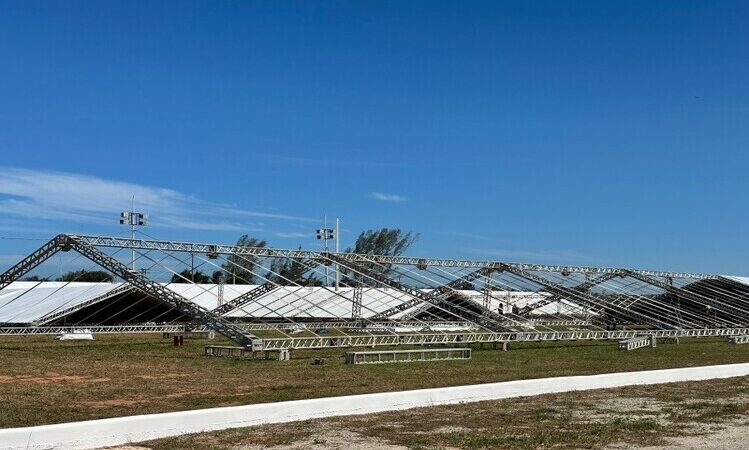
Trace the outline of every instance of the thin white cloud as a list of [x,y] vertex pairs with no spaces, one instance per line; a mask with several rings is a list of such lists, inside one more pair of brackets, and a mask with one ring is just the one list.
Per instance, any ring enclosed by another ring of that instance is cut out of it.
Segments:
[[316,220],[296,216],[247,210],[231,205],[213,203],[170,189],[105,179],[81,174],[0,167],[0,220],[30,219],[95,224],[112,224],[121,210],[128,210],[134,195],[136,210],[149,213],[152,225],[173,228],[220,231],[262,231],[264,226],[253,221],[248,223],[249,218],[259,218],[298,222],[312,222]]
[[273,234],[276,235],[274,236],[281,238],[286,238],[290,239],[295,238],[308,238],[312,237],[315,233],[305,232],[278,232]]
[[370,194],[371,198],[379,201],[400,203],[407,201],[407,198],[398,194],[391,194],[378,192],[374,192]]
[[312,222],[317,223],[320,219],[315,219],[296,216],[272,213],[251,211],[225,206],[221,206],[216,209],[223,214],[240,216],[245,217],[252,217],[274,219],[304,222]]

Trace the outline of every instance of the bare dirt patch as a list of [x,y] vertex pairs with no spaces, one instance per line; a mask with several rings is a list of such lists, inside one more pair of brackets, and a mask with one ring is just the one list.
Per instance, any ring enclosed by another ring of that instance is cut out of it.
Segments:
[[[733,450],[747,448],[749,441],[749,427],[746,423],[719,427],[712,427],[708,430],[704,430],[698,434],[694,435],[666,438],[666,445],[641,447],[639,450]],[[626,446],[619,446],[617,447],[609,447],[613,450],[627,448]]]
[[62,375],[50,372],[42,376],[27,376],[23,375],[9,376],[4,376],[0,375],[0,383],[44,383],[42,384],[61,382],[79,383],[96,382],[103,382],[110,381],[110,378],[96,378],[91,376],[73,375]]
[[745,448],[749,438],[749,408],[746,392],[749,387],[749,376],[739,378],[555,394],[532,397],[413,409],[368,415],[353,416],[271,425],[178,437],[143,443],[155,450],[174,450],[186,448],[200,448],[204,450],[231,450],[326,448],[422,448],[469,449],[480,448],[522,450],[542,448],[573,449],[582,448],[619,450],[642,447],[648,450],[664,448],[671,450],[685,449],[715,450]]
[[376,438],[365,436],[359,433],[344,429],[339,429],[332,427],[325,427],[315,430],[312,436],[289,444],[274,445],[270,447],[256,444],[235,446],[232,450],[257,450],[271,448],[274,450],[304,450],[309,449],[316,450],[339,449],[364,450],[406,450],[408,447],[390,444],[387,441]]
[[113,447],[109,449],[111,450],[151,450],[147,447],[137,446],[120,446],[118,447]]
[[135,375],[132,377],[145,380],[152,380],[171,379],[188,377],[188,374],[168,373],[156,375]]
[[91,401],[86,401],[78,402],[78,404],[85,407],[98,408],[121,407],[126,406],[132,406],[145,402],[141,399],[123,399],[111,399]]

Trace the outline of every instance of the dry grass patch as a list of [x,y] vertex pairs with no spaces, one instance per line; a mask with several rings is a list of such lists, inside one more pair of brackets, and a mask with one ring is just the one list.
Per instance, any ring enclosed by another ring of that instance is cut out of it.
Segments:
[[[745,404],[743,394],[749,384],[749,377],[732,379],[559,394],[449,406],[421,408],[404,411],[263,426],[165,439],[141,444],[153,450],[172,450],[188,448],[199,448],[208,450],[269,448],[280,449],[313,448],[445,448],[478,449],[491,448],[521,450],[542,448],[575,449],[631,448],[641,446],[664,446],[673,438],[680,436],[697,436],[721,431],[724,427],[746,422],[749,418],[746,408],[723,408],[718,405]],[[335,438],[346,434],[356,446],[347,446]],[[673,411],[689,411],[691,419],[673,417]],[[690,395],[696,392],[710,401],[695,401]]]
[[[171,341],[158,335],[98,335],[94,342],[59,342],[46,336],[0,337],[0,396],[3,400],[0,427],[21,426],[129,415],[331,396],[493,382],[519,379],[745,362],[749,360],[749,346],[736,346],[717,339],[683,340],[681,345],[662,345],[626,353],[619,352],[614,342],[558,342],[514,344],[509,352],[475,349],[472,360],[365,366],[346,366],[341,356],[345,349],[328,349],[316,351],[295,351],[290,362],[209,358],[201,355],[205,344],[220,344],[222,340],[186,340],[183,347],[173,347]],[[311,357],[327,357],[325,366],[312,366]]]

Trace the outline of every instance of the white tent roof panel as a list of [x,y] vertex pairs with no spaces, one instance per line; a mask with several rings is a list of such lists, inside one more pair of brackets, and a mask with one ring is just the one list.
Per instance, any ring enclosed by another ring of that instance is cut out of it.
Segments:
[[[123,283],[45,282],[16,281],[0,291],[0,323],[30,323],[52,313],[82,304],[119,287]],[[227,313],[228,317],[239,318],[248,316],[270,318],[290,317],[309,318],[351,318],[354,288],[342,287],[336,292],[334,288],[308,287],[282,287],[271,291],[250,303]],[[409,296],[393,289],[383,288],[363,288],[361,315],[366,318],[409,300]],[[191,301],[209,310],[217,308],[219,287],[214,284],[189,284],[176,283],[167,285],[170,289]],[[503,305],[515,305],[520,308],[539,301],[550,294],[535,292],[491,291],[490,307],[494,312],[503,309]],[[535,310],[531,314],[567,314],[579,312],[579,306],[565,300],[560,303],[554,302]],[[254,285],[237,285],[225,284],[223,290],[224,304],[258,287]],[[483,291],[460,291],[479,305],[483,305]],[[391,316],[396,320],[419,310],[420,305]],[[729,278],[749,286],[749,277],[730,276]]]
[[39,319],[48,314],[74,306],[106,293],[118,287],[121,283],[45,282],[37,282],[17,281],[0,291],[0,323],[29,323]]

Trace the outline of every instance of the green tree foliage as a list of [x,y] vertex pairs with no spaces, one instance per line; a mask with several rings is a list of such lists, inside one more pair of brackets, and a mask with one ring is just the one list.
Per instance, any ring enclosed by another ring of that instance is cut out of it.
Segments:
[[464,280],[453,285],[453,289],[458,290],[474,290],[476,289],[475,285],[471,282],[467,281]]
[[211,276],[211,282],[215,284],[218,284],[226,281],[226,277],[224,272],[221,270],[217,270],[216,272],[215,270]]
[[212,278],[198,270],[193,272],[189,269],[185,269],[178,274],[174,274],[171,279],[171,283],[190,283],[190,282],[203,284],[212,283]]
[[361,233],[357,239],[354,248],[348,248],[345,252],[393,256],[397,256],[403,253],[418,239],[419,235],[396,228],[392,229],[387,228],[383,228],[379,230],[368,230]]
[[110,274],[103,271],[87,271],[84,269],[76,271],[71,271],[64,274],[55,280],[56,281],[73,282],[71,281],[82,282],[112,282],[115,278]]
[[297,285],[306,286],[321,286],[323,282],[312,274],[307,274],[310,270],[307,263],[296,259],[281,259],[279,258],[272,261],[270,270],[266,278],[276,284],[286,286],[293,286]]
[[33,276],[28,276],[21,279],[20,281],[31,281],[38,282],[45,281],[49,281],[49,277],[42,277],[35,275],[31,275]]
[[[419,233],[406,232],[398,228],[383,228],[379,230],[367,230],[362,232],[358,237],[353,248],[349,247],[345,251],[349,253],[369,254],[391,256],[398,256],[404,253],[419,237]],[[377,286],[378,284],[372,280],[359,274],[355,274],[343,269],[341,271],[347,284],[371,286]],[[390,264],[361,263],[362,266],[389,276],[392,272],[392,268]]]
[[[257,277],[255,274],[259,271],[260,258],[252,256],[231,254],[222,266],[226,275],[226,282],[233,284],[255,284]],[[266,241],[253,238],[247,235],[242,235],[237,241],[236,246],[241,247],[257,247],[262,248],[267,246]]]

